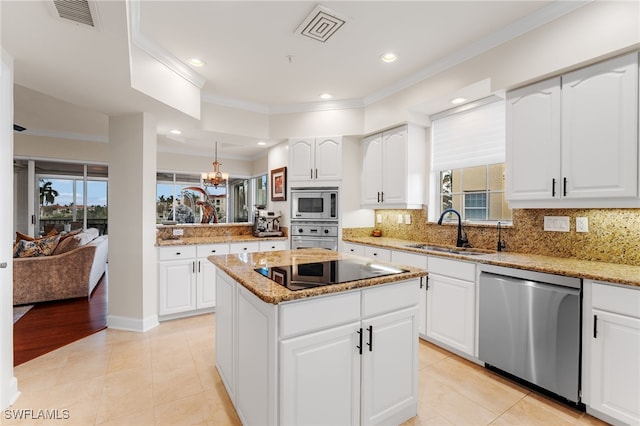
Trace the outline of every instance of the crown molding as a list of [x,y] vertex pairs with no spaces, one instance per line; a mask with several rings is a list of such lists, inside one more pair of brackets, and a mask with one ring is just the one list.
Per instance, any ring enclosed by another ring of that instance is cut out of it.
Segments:
[[185,64],[179,59],[141,32],[140,27],[140,8],[141,0],[127,0],[129,35],[132,44],[139,48],[189,82],[200,89],[205,85],[206,79]]

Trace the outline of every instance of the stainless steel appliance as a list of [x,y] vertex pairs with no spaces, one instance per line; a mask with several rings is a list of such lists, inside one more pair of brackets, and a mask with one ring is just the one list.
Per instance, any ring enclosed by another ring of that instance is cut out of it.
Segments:
[[268,211],[263,209],[257,208],[254,215],[253,235],[257,237],[278,236],[282,236],[282,231],[280,231],[280,225],[281,211]]
[[319,187],[315,188],[291,188],[291,220],[311,220],[334,221],[338,221],[338,196],[339,192],[337,187]]
[[479,347],[478,358],[490,367],[496,368],[547,390],[575,404],[580,404],[581,286],[580,279],[482,264],[479,285]]
[[323,248],[331,250],[337,250],[338,244],[338,224],[335,222],[293,222],[292,220],[290,233],[291,235],[291,249],[316,248]]
[[293,291],[322,286],[360,280],[406,272],[406,270],[386,265],[378,264],[371,260],[361,259],[342,259],[329,261],[306,263],[296,263],[286,266],[276,266],[259,268],[254,270]]

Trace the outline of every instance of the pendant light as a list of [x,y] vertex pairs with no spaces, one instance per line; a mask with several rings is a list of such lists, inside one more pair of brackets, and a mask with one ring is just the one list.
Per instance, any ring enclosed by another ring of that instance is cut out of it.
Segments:
[[212,186],[216,188],[220,185],[226,185],[226,181],[228,178],[228,174],[220,172],[220,167],[221,163],[218,162],[218,158],[217,154],[218,148],[218,143],[216,140],[215,145],[215,159],[213,163],[213,171],[208,173],[202,173],[202,184],[206,187]]

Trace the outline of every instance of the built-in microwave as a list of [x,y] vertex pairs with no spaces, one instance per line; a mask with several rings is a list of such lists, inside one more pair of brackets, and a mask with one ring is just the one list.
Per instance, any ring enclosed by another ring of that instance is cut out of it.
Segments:
[[291,188],[291,220],[325,220],[338,221],[338,196],[339,192],[337,187],[319,187],[315,188]]

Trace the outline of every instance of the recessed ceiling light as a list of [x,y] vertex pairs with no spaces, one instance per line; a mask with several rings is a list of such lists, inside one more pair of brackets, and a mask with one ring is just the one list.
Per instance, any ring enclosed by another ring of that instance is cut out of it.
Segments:
[[171,132],[170,133],[175,135],[179,135],[183,132],[177,129],[173,129],[169,131]]
[[193,66],[197,67],[201,67],[205,65],[206,64],[202,59],[195,57],[188,59],[188,63]]
[[324,93],[320,95],[320,98],[324,100],[327,100],[332,98],[332,95],[328,93]]
[[397,56],[393,53],[391,52],[389,52],[384,54],[379,58],[384,62],[389,63],[393,62],[397,60]]
[[263,146],[266,145],[266,142],[262,141],[258,141],[260,142],[257,142],[257,145]]
[[467,99],[466,98],[458,97],[459,98],[455,98],[450,101],[452,104],[457,105],[461,104],[467,101]]

